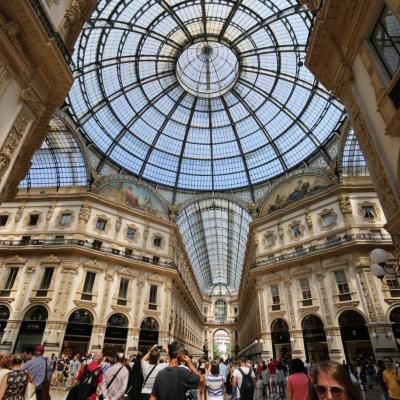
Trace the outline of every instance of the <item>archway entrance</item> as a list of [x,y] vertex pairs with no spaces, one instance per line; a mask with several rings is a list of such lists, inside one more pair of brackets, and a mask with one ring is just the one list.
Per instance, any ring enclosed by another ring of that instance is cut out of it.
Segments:
[[0,343],[2,343],[3,338],[5,330],[8,320],[10,316],[10,312],[7,306],[1,305],[0,308]]
[[87,354],[93,326],[93,316],[90,311],[83,309],[78,309],[71,314],[69,318],[62,348],[62,353],[71,356],[78,354],[83,355]]
[[105,338],[103,348],[103,355],[113,356],[119,352],[125,353],[127,336],[128,334],[128,319],[124,315],[120,314],[114,314],[107,320],[107,326],[105,334]]
[[302,324],[302,330],[304,342],[306,357],[307,362],[317,362],[329,359],[329,352],[327,344],[325,332],[323,323],[319,317],[314,315],[308,315],[303,319]]
[[367,329],[364,317],[359,313],[353,310],[349,310],[342,313],[339,318],[339,323],[341,336],[345,352],[346,361],[355,365],[374,357],[374,355],[370,339],[368,329]]
[[141,324],[139,338],[138,350],[145,353],[150,349],[148,348],[154,345],[154,344],[158,344],[159,330],[159,326],[157,322],[154,318],[149,317],[143,320]]
[[281,358],[291,358],[292,349],[290,339],[289,327],[285,320],[278,318],[272,322],[271,327],[271,335],[273,351],[273,355],[274,359]]
[[230,338],[229,333],[225,330],[221,329],[214,331],[213,340],[213,355],[214,359],[216,359],[223,358],[224,360],[228,359],[231,355],[230,342]]
[[400,342],[400,307],[397,307],[392,310],[389,318],[392,323],[392,328],[394,336],[399,346]]
[[48,318],[48,314],[47,309],[43,306],[39,305],[34,307],[27,311],[22,322],[14,348],[14,353],[29,351],[32,351],[34,346],[42,343],[43,336],[46,326],[46,322]]

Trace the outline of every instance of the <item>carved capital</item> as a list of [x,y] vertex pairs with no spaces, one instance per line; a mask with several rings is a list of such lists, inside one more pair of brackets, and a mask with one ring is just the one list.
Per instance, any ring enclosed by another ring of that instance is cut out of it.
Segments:
[[36,93],[32,88],[28,87],[28,88],[23,89],[20,96],[20,100],[26,104],[36,116],[40,117],[44,112],[45,108],[41,101],[39,97]]

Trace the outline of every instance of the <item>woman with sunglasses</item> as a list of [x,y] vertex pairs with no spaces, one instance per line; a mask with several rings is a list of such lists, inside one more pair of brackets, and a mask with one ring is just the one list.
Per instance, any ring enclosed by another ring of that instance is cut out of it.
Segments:
[[327,360],[319,363],[315,368],[312,379],[317,400],[361,400],[362,398],[361,393],[356,385],[352,381],[346,366],[331,360]]

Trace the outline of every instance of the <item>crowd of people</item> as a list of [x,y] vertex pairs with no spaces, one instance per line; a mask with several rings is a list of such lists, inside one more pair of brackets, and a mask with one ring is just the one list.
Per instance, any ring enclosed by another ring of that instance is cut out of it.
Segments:
[[68,391],[65,395],[67,400],[213,400],[253,400],[256,392],[266,399],[311,400],[361,400],[365,399],[365,393],[376,385],[382,388],[382,396],[387,400],[400,400],[400,378],[399,367],[388,357],[376,364],[371,360],[362,366],[356,367],[331,361],[323,361],[319,363],[305,363],[301,360],[285,358],[265,361],[254,364],[244,357],[234,360],[211,360],[201,359],[194,361],[189,357],[182,343],[177,340],[166,346],[154,345],[146,355],[139,353],[128,360],[123,353],[117,353],[115,357],[105,357],[101,354],[92,354],[86,357],[78,355],[70,358],[65,355],[57,358],[54,354],[50,357],[44,357],[44,347],[40,345],[36,346],[32,354],[0,356],[0,400],[50,400],[50,388]]

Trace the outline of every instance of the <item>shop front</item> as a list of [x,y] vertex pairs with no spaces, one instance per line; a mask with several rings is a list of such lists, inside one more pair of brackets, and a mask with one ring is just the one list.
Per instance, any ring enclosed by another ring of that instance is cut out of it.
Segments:
[[323,323],[319,317],[314,315],[308,315],[303,319],[302,324],[302,331],[305,349],[306,357],[306,362],[312,362],[316,363],[320,361],[327,360],[329,359],[329,351],[328,347]]
[[62,353],[71,357],[77,354],[83,356],[87,354],[93,326],[93,317],[90,311],[83,309],[78,309],[71,314],[68,320],[62,348]]
[[155,344],[158,344],[159,334],[159,326],[157,322],[154,318],[148,318],[144,319],[142,323],[140,328],[139,339],[139,343],[138,347],[139,351],[146,353],[149,349],[149,348]]
[[10,311],[7,306],[3,305],[0,305],[0,343],[2,343],[4,334],[10,315]]
[[34,307],[27,311],[21,324],[13,352],[15,353],[32,352],[35,345],[42,344],[48,316],[47,309],[43,306],[39,305]]
[[125,353],[126,349],[126,344],[128,332],[128,319],[124,315],[120,314],[114,314],[108,319],[103,348],[103,354],[109,356],[115,356],[115,354],[120,352]]
[[346,362],[355,365],[374,359],[374,354],[369,334],[364,317],[356,311],[350,310],[342,313],[339,318],[339,323],[341,336],[345,352]]
[[291,358],[292,351],[292,347],[291,345],[289,329],[288,325],[284,319],[278,318],[272,322],[271,327],[271,335],[273,350],[273,359],[284,358]]

